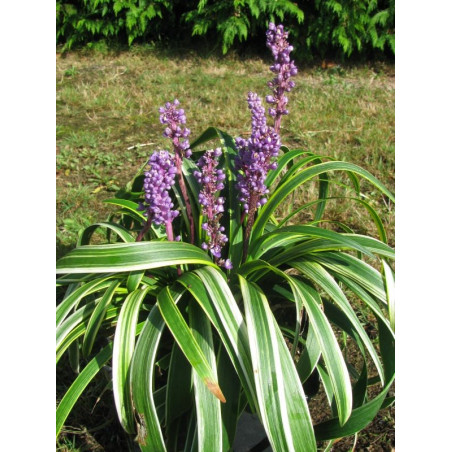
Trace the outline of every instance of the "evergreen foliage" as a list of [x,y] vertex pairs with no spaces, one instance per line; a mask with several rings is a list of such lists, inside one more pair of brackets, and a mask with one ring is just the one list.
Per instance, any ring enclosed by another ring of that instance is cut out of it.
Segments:
[[62,45],[64,50],[83,45],[89,45],[100,40],[129,46],[136,42],[158,42],[164,40],[178,40],[186,42],[194,37],[203,37],[209,42],[216,42],[224,55],[232,48],[237,48],[262,35],[270,22],[284,22],[290,31],[295,49],[295,53],[304,58],[313,57],[336,57],[346,58],[359,55],[372,56],[377,52],[392,57],[395,53],[395,0],[306,0],[295,2],[288,0],[141,0],[56,0],[56,30],[57,43]]

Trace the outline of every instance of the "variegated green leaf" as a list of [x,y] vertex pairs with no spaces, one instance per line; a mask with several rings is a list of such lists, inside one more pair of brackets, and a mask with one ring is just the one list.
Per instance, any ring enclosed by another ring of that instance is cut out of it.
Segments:
[[189,264],[214,265],[205,252],[196,246],[182,242],[168,242],[152,241],[148,242],[122,243],[102,245],[88,245],[75,248],[64,257],[57,261],[57,273],[85,273],[90,272],[94,273],[123,272],[142,270],[165,267],[174,265]]
[[294,261],[289,264],[304,274],[315,283],[322,287],[347,316],[352,323],[360,338],[368,350],[370,355],[376,366],[382,382],[384,382],[384,373],[382,365],[377,353],[373,345],[363,327],[357,317],[355,312],[336,281],[320,264],[302,260]]
[[254,407],[257,402],[253,379],[252,367],[245,322],[235,299],[221,272],[211,267],[204,267],[192,273],[185,273],[179,280],[199,303],[220,335],[223,344],[240,378],[250,404]]
[[310,325],[313,329],[329,374],[331,379],[333,390],[336,400],[340,422],[344,424],[350,415],[353,403],[352,394],[352,389],[347,367],[336,339],[332,328],[321,308],[321,301],[317,292],[312,288],[298,279],[290,278],[290,282],[295,296],[299,297],[303,300],[303,304],[308,314]]
[[113,278],[112,274],[90,281],[75,290],[68,296],[57,306],[56,311],[56,325],[57,327],[61,324],[72,309],[86,296],[109,287],[112,282],[108,280]]
[[139,310],[148,289],[146,288],[141,290],[137,290],[129,294],[123,304],[119,316],[115,332],[112,364],[113,392],[117,413],[121,424],[126,431],[131,434],[135,432],[130,385],[130,366],[135,346],[136,327],[138,318]]
[[395,333],[395,297],[394,288],[395,284],[393,271],[389,265],[385,260],[382,260],[383,271],[384,273],[384,278],[387,301],[388,311],[391,328]]
[[116,290],[121,281],[113,280],[98,303],[89,319],[82,345],[82,353],[84,357],[88,357],[90,353],[100,327],[105,317],[105,315]]
[[253,227],[253,236],[257,238],[261,236],[267,223],[277,207],[281,204],[288,195],[305,182],[327,171],[344,171],[357,174],[366,179],[378,188],[378,189],[392,200],[394,200],[394,196],[386,187],[367,171],[356,165],[346,162],[334,161],[311,166],[302,170],[288,180],[276,190],[270,197],[265,205],[261,209]]
[[[195,393],[195,400],[197,423],[197,439],[199,452],[208,451],[221,451],[223,443],[222,419],[221,418],[221,405],[219,399],[213,396],[202,380],[197,372],[193,371],[193,378]],[[218,381],[216,359],[210,321],[203,311],[193,299],[189,306],[189,319],[191,331],[209,365],[212,370],[213,377]]]
[[[158,306],[164,319],[166,324],[171,331],[176,341],[190,363],[210,392],[222,402],[226,401],[218,384],[218,380],[196,340],[175,303],[170,289],[166,287],[158,294]],[[180,290],[172,289],[179,295],[183,293],[185,289]]]
[[253,283],[249,283],[239,275],[240,286],[244,302],[256,390],[259,407],[259,414],[270,442],[274,450],[289,451],[316,451],[316,443],[312,423],[303,389],[287,347],[269,306],[266,297]]
[[153,396],[153,391],[156,354],[165,325],[164,321],[157,306],[154,305],[146,320],[136,345],[131,364],[131,375],[130,377],[133,403],[136,416],[137,442],[143,452],[166,452],[165,443]]
[[111,357],[113,348],[112,343],[110,343],[100,351],[84,368],[72,384],[59,404],[56,413],[56,436],[58,437],[60,431],[67,417],[75,404],[86,387],[99,371],[108,361]]

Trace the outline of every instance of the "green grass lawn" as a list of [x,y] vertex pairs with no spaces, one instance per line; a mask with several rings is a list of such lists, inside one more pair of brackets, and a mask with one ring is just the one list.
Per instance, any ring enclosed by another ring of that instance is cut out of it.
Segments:
[[[163,130],[158,118],[158,107],[178,97],[186,112],[192,140],[210,126],[215,126],[235,136],[247,136],[250,132],[250,116],[246,100],[248,91],[253,90],[263,97],[270,92],[266,84],[273,74],[267,69],[271,62],[271,54],[266,60],[256,57],[201,58],[193,54],[174,56],[138,48],[129,52],[108,55],[97,53],[71,53],[63,57],[57,55],[57,252],[59,256],[75,245],[78,230],[94,221],[104,220],[111,209],[101,201],[111,196],[133,176],[155,148],[168,148],[168,140],[161,135]],[[323,70],[319,67],[303,68],[302,62],[297,62],[301,72],[295,77],[296,85],[289,98],[290,115],[282,119],[282,144],[308,150],[358,164],[372,173],[393,191],[394,187],[394,66],[378,65]],[[365,211],[338,202],[328,210],[329,219],[344,220],[358,232],[374,233]],[[393,244],[394,208],[364,184],[363,189],[383,218],[388,231],[389,241]],[[308,197],[313,194],[314,186],[303,193],[296,196]],[[306,215],[298,221],[310,219]]]
[[[103,203],[134,176],[154,149],[168,149],[168,140],[162,136],[163,128],[159,121],[158,107],[178,97],[187,116],[192,141],[209,126],[216,126],[234,136],[250,136],[250,116],[246,100],[248,91],[255,91],[262,97],[270,93],[266,83],[273,77],[268,68],[271,58],[229,56],[222,58],[200,57],[195,54],[176,55],[137,47],[125,53],[107,54],[80,52],[57,56],[57,155],[56,159],[57,181],[57,257],[75,246],[78,231],[93,222],[104,220],[113,209]],[[395,158],[394,66],[382,64],[348,67],[337,66],[326,70],[316,67],[304,68],[302,62],[296,62],[301,72],[295,77],[296,87],[289,95],[289,116],[283,118],[281,139],[289,148],[301,148],[357,164],[371,172],[393,191]],[[112,407],[107,402],[92,415],[92,397],[89,402],[83,402],[68,421],[69,425],[59,442],[59,450],[97,450],[94,437],[106,411]],[[360,434],[356,450],[390,451],[394,440],[394,406],[381,412],[368,429]],[[331,220],[344,221],[356,231],[377,236],[366,211],[348,203],[337,201],[327,208],[326,217]],[[361,190],[381,216],[387,230],[390,245],[394,245],[394,206],[364,182]],[[350,450],[353,446],[353,437],[335,444],[333,451]],[[314,183],[295,195],[305,200],[315,195]],[[308,212],[294,221],[309,221],[313,216]],[[117,421],[113,412],[109,412],[110,423]],[[64,382],[60,375],[61,391]],[[339,184],[337,194],[342,190]]]

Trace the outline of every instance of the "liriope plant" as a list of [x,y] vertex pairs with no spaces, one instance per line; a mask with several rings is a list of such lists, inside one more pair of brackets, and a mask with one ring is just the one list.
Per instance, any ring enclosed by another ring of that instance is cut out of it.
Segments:
[[[57,284],[64,295],[57,305],[57,362],[67,352],[74,368],[79,368],[79,356],[86,362],[57,406],[57,436],[82,392],[104,366],[110,366],[114,403],[122,428],[135,438],[142,451],[198,450],[203,451],[231,451],[239,418],[245,410],[257,414],[274,451],[315,451],[336,439],[359,432],[370,423],[379,410],[394,402],[388,393],[394,379],[394,352],[393,249],[388,245],[384,225],[376,211],[360,194],[360,181],[364,179],[392,201],[395,196],[374,177],[361,167],[299,149],[290,150],[280,143],[280,122],[287,113],[288,93],[293,87],[297,69],[290,57],[291,49],[284,28],[270,23],[266,41],[274,57],[267,112],[256,92],[247,94],[251,118],[250,138],[233,137],[212,126],[190,144],[186,115],[177,100],[160,108],[160,120],[173,149],[156,151],[149,157],[148,168],[131,182],[121,196],[107,201],[119,209],[106,221],[92,225],[81,232],[77,247],[57,262]],[[351,189],[343,189],[350,202],[368,211],[376,226],[380,238],[356,234],[344,224],[337,223],[340,233],[320,226],[329,200],[329,187],[338,171],[347,174]],[[281,216],[281,208],[295,192],[311,181],[317,181],[318,196],[290,213]],[[307,401],[321,389],[325,390],[328,420],[314,424]],[[314,206],[314,220],[305,224],[290,224],[298,212]],[[91,244],[93,233],[99,228],[107,230],[108,244]],[[376,339],[369,338],[365,323],[373,322],[378,333]],[[381,388],[377,396],[371,399],[368,391],[372,385]],[[361,358],[350,360],[350,347]]]

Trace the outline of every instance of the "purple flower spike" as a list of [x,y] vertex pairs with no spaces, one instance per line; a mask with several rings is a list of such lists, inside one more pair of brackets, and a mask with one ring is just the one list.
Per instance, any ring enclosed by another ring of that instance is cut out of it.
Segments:
[[220,225],[220,220],[224,211],[224,197],[217,196],[224,187],[223,180],[227,177],[222,170],[217,169],[218,159],[222,152],[220,148],[206,151],[197,163],[200,170],[193,173],[202,188],[199,194],[199,202],[202,207],[202,212],[207,218],[207,222],[202,224],[202,229],[206,231],[208,238],[208,243],[204,243],[200,246],[205,250],[209,250],[214,257],[217,264],[228,269],[232,268],[232,263],[228,260],[221,259],[221,250],[225,245],[228,240],[227,236],[223,233],[225,228]]
[[267,46],[272,52],[274,59],[274,64],[269,68],[276,75],[274,79],[267,84],[273,91],[273,96],[266,96],[267,102],[274,106],[268,110],[270,115],[275,118],[275,130],[279,132],[281,117],[289,113],[286,107],[288,100],[284,93],[291,91],[295,84],[289,77],[296,75],[298,70],[293,61],[291,61],[289,55],[293,48],[287,40],[289,32],[285,32],[283,25],[275,26],[275,23],[270,23],[266,34],[267,38]]
[[145,172],[144,186],[146,206],[140,206],[140,210],[144,210],[144,215],[157,225],[164,224],[169,224],[180,213],[176,210],[171,210],[174,206],[168,192],[175,183],[175,176],[177,171],[173,157],[166,150],[161,151],[155,151],[150,157],[149,161],[150,169]]
[[236,168],[241,171],[237,176],[237,187],[240,193],[239,199],[243,204],[244,209],[246,213],[267,202],[265,196],[268,192],[265,182],[268,171],[275,168],[276,163],[274,159],[278,154],[281,145],[279,136],[272,127],[267,126],[266,122],[265,109],[262,105],[261,99],[254,93],[250,92],[248,95],[248,104],[251,111],[252,119],[252,131],[251,136],[248,140],[238,137],[236,143],[238,151],[238,155],[236,159]]
[[173,103],[167,102],[164,107],[159,107],[160,117],[160,123],[168,125],[165,129],[163,136],[170,138],[174,144],[176,153],[180,153],[180,156],[190,157],[192,153],[190,149],[188,140],[179,141],[182,138],[187,138],[190,134],[190,129],[180,126],[186,123],[186,117],[184,109],[177,107],[181,104],[176,98]]
[[182,127],[186,122],[186,118],[185,111],[181,108],[177,108],[181,104],[176,98],[173,103],[167,102],[164,107],[159,107],[160,117],[160,122],[166,126],[163,136],[170,138],[173,144],[175,157],[175,163],[177,171],[179,187],[180,187],[190,225],[190,242],[194,245],[195,233],[194,222],[192,210],[183,175],[182,168],[183,157],[189,158],[192,154],[190,147],[189,141],[185,139],[190,135],[190,129]]

